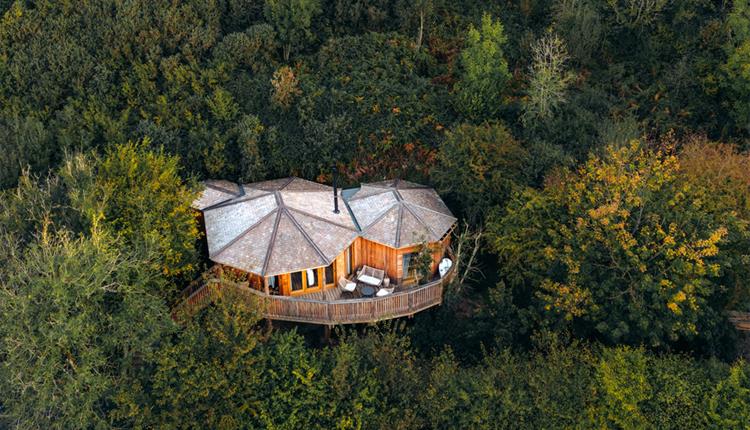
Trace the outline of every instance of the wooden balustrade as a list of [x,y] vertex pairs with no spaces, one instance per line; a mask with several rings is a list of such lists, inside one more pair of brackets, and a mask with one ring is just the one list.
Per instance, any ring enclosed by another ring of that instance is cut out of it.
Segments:
[[734,324],[737,330],[750,332],[750,312],[745,312],[731,311],[727,314],[729,314],[729,318],[730,322]]
[[416,313],[442,303],[444,286],[453,279],[454,274],[452,270],[444,278],[433,281],[421,286],[411,288],[382,297],[362,298],[357,299],[319,300],[311,299],[300,296],[295,297],[271,295],[227,281],[221,282],[217,279],[208,281],[202,288],[194,292],[172,312],[175,317],[182,312],[189,313],[204,306],[212,300],[220,289],[230,288],[241,297],[247,297],[263,307],[265,317],[276,320],[329,325],[376,322],[382,320],[412,315]]

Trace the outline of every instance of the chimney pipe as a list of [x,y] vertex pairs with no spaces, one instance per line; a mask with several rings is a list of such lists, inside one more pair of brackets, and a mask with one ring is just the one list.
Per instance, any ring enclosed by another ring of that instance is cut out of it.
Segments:
[[337,185],[338,173],[335,165],[334,164],[332,171],[333,169],[333,182],[334,204],[334,211],[332,211],[336,214],[340,213],[338,206],[338,189]]

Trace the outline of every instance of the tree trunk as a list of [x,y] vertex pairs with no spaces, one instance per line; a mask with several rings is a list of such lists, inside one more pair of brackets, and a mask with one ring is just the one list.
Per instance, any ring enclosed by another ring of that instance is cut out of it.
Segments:
[[420,18],[420,22],[418,34],[416,48],[418,52],[421,48],[423,38],[424,20],[424,10],[420,10],[419,14]]

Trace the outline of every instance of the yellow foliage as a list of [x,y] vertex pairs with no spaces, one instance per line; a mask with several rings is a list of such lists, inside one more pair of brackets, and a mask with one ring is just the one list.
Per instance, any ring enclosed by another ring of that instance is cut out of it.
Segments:
[[681,310],[677,304],[673,302],[671,302],[667,304],[667,306],[672,312],[676,314],[680,314],[682,313]]

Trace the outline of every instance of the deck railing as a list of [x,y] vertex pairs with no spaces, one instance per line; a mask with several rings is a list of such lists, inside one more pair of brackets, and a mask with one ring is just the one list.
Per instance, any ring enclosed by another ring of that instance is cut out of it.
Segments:
[[452,268],[444,277],[420,286],[414,287],[382,297],[351,299],[340,299],[331,301],[311,299],[300,296],[296,297],[269,295],[242,285],[217,279],[210,280],[201,288],[195,291],[174,309],[173,315],[177,316],[182,312],[190,313],[204,306],[214,299],[220,290],[229,289],[240,297],[245,297],[261,306],[265,317],[270,319],[296,322],[331,325],[361,323],[366,323],[411,315],[442,303],[444,286],[454,278],[454,272]]
[[729,311],[729,318],[730,322],[734,324],[737,330],[750,332],[750,312]]

